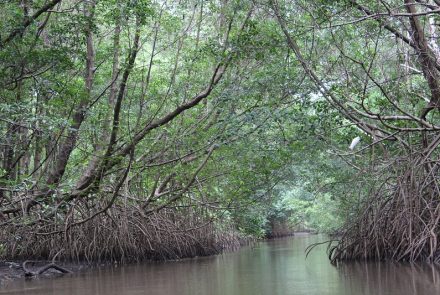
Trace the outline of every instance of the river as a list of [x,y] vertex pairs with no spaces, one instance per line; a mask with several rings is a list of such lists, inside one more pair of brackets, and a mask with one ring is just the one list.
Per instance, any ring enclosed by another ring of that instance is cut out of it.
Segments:
[[347,264],[337,267],[332,266],[326,256],[326,246],[318,246],[306,259],[304,251],[306,247],[312,243],[322,241],[326,237],[318,235],[300,235],[290,238],[277,239],[259,243],[253,247],[244,247],[239,251],[216,256],[157,263],[147,263],[110,268],[106,267],[87,271],[82,273],[51,279],[46,278],[15,281],[0,289],[0,294],[24,294],[65,295],[71,294],[124,295],[146,294],[163,295],[281,295],[294,294],[323,295],[321,294],[337,295],[350,294],[395,295],[429,295],[440,294],[440,269],[425,264],[370,263],[360,262]]

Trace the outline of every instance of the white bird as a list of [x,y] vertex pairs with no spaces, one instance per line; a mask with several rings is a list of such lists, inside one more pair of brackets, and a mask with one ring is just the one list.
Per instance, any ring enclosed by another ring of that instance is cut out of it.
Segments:
[[360,141],[361,138],[359,137],[355,137],[352,141],[349,147],[350,150],[353,150]]

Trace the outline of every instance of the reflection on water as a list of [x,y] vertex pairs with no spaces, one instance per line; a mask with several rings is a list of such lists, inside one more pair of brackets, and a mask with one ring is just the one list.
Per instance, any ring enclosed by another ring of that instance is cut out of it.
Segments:
[[342,278],[349,288],[359,290],[357,294],[375,294],[379,295],[392,294],[412,294],[416,295],[423,294],[440,294],[440,273],[439,268],[431,265],[387,263],[365,263],[358,262],[340,266],[339,268]]
[[200,258],[176,262],[152,263],[94,270],[84,273],[53,279],[41,279],[30,281],[16,281],[0,289],[0,294],[58,294],[62,295],[73,294],[132,295],[137,294],[178,295],[224,295],[293,294],[297,295],[306,294],[348,294],[353,295],[362,294],[387,295],[394,294],[403,295],[408,294],[425,295],[440,294],[440,269],[426,265],[407,265],[388,263],[351,263],[334,268],[329,262],[325,252],[326,246],[319,246],[305,259],[304,249],[310,244],[325,239],[321,236],[296,236],[296,237],[263,242],[252,248],[248,247],[237,252],[211,257]]

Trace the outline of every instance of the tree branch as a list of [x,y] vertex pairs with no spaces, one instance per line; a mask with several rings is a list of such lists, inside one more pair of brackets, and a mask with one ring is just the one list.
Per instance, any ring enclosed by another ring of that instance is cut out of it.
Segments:
[[18,28],[14,29],[4,40],[0,42],[0,48],[4,47],[4,45],[5,45],[11,41],[18,35],[24,32],[25,29],[30,25],[42,14],[46,12],[62,1],[63,0],[52,0],[38,10],[31,16],[26,18],[22,25]]

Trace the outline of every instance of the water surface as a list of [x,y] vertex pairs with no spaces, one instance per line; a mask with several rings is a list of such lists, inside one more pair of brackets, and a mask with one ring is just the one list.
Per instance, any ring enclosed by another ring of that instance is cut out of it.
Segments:
[[326,246],[318,247],[305,259],[304,249],[312,243],[322,241],[326,237],[320,236],[306,235],[263,242],[253,247],[246,247],[237,252],[216,256],[184,260],[175,262],[149,263],[121,267],[97,269],[82,273],[53,279],[35,279],[30,281],[18,280],[0,289],[0,294],[25,294],[66,295],[70,294],[125,295],[143,294],[172,295],[253,295],[322,294],[341,295],[345,294],[398,295],[429,295],[440,294],[440,269],[426,265],[406,265],[391,263],[353,263],[337,267],[331,265],[326,255]]

